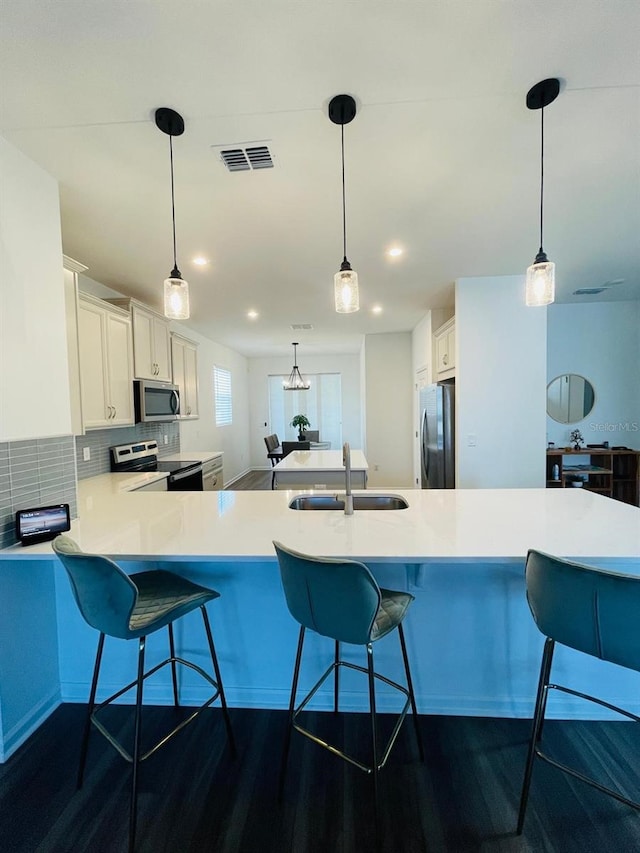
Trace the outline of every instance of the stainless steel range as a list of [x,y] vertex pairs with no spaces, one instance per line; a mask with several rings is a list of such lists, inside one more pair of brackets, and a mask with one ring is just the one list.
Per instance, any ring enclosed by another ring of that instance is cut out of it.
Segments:
[[156,441],[140,441],[134,443],[109,447],[111,471],[119,473],[153,471],[168,472],[167,489],[175,491],[203,491],[203,464],[199,461],[163,461],[158,458],[158,445]]

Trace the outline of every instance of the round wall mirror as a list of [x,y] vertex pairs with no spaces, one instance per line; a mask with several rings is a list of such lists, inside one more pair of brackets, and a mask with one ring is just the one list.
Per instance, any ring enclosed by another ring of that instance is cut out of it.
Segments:
[[563,424],[577,423],[587,417],[593,408],[595,401],[595,393],[592,384],[582,376],[575,374],[564,374],[553,379],[547,387],[547,414],[554,420]]

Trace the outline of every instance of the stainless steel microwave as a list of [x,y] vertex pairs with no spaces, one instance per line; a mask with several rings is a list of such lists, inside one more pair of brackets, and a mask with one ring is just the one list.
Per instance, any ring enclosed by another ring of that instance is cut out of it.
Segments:
[[179,386],[170,383],[146,380],[134,380],[135,422],[164,422],[177,420],[180,413],[180,407]]

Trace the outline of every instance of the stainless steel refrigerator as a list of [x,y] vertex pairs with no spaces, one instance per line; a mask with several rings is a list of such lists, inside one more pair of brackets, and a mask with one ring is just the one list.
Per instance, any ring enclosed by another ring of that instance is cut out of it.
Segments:
[[455,488],[455,380],[449,380],[427,386],[420,391],[421,481],[422,488],[445,489]]

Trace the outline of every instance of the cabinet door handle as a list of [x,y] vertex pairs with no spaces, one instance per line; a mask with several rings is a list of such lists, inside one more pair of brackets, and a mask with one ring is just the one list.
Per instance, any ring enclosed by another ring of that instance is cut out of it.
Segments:
[[117,409],[114,405],[113,410],[113,418],[115,419],[117,413]]
[[444,365],[447,365],[448,363],[448,354],[445,353],[442,360]]

